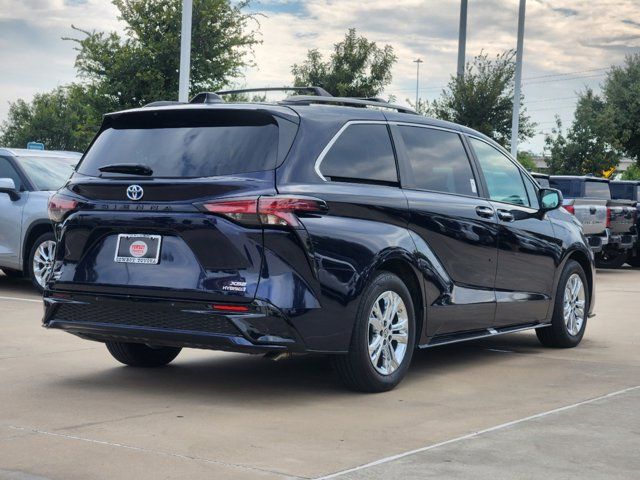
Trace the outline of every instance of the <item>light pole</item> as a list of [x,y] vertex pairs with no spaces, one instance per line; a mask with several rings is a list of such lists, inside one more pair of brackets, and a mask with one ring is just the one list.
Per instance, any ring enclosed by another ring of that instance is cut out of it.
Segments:
[[465,64],[466,42],[467,18],[467,6],[468,0],[461,0],[459,27],[458,61],[457,64],[457,77],[461,79],[464,75]]
[[416,92],[415,103],[414,108],[418,109],[419,93],[419,70],[420,64],[424,62],[419,58],[413,61],[413,62],[417,64],[416,81]]
[[182,5],[181,45],[180,52],[179,83],[179,96],[178,100],[181,102],[188,102],[189,89],[190,65],[191,32],[192,26],[192,0],[183,0]]
[[515,159],[517,156],[519,125],[519,114],[521,90],[521,79],[522,69],[523,49],[525,18],[525,14],[526,0],[520,0],[519,9],[517,39],[516,62],[515,71],[512,121],[511,144],[511,154]]

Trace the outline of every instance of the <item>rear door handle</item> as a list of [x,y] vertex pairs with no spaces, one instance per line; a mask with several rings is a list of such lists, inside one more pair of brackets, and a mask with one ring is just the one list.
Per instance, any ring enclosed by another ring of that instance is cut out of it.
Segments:
[[478,216],[485,218],[492,218],[494,215],[494,211],[491,207],[481,206],[477,206],[476,208],[476,212]]
[[499,219],[506,222],[511,222],[515,219],[512,213],[506,210],[503,210],[499,209],[497,211]]

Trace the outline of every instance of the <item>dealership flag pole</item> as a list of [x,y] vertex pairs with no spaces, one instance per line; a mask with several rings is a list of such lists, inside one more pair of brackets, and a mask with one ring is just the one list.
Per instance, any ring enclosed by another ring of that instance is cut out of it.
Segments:
[[523,48],[525,20],[525,12],[526,0],[520,0],[518,21],[517,42],[516,60],[515,79],[513,103],[512,128],[511,137],[511,153],[514,158],[517,156],[519,125],[519,114],[521,91],[521,83]]
[[179,81],[179,95],[178,100],[181,102],[188,102],[189,88],[190,66],[191,33],[192,27],[192,0],[183,0],[182,5],[182,17],[181,40],[180,58]]

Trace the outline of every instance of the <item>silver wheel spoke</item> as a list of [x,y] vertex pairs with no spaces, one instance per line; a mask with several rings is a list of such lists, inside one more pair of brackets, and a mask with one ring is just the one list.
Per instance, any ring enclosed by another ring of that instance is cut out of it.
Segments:
[[383,375],[390,375],[400,367],[406,354],[409,335],[409,321],[402,297],[393,291],[387,291],[380,294],[373,304],[369,316],[368,352],[372,364],[376,371]]

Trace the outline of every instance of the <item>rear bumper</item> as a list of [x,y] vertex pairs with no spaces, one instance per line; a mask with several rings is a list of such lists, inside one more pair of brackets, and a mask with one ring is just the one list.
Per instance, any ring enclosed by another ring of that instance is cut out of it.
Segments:
[[590,248],[594,253],[598,253],[602,251],[605,246],[611,249],[626,250],[632,248],[634,244],[638,241],[638,235],[632,232],[623,234],[613,233],[608,229],[606,229],[604,235],[595,235],[587,236]]
[[87,339],[102,341],[110,340],[164,346],[199,348],[250,353],[264,353],[272,351],[286,351],[301,352],[306,350],[304,342],[282,312],[266,302],[253,301],[245,312],[229,312],[216,310],[209,303],[121,296],[100,296],[46,291],[44,297],[45,311],[43,321],[43,327],[60,329]]

